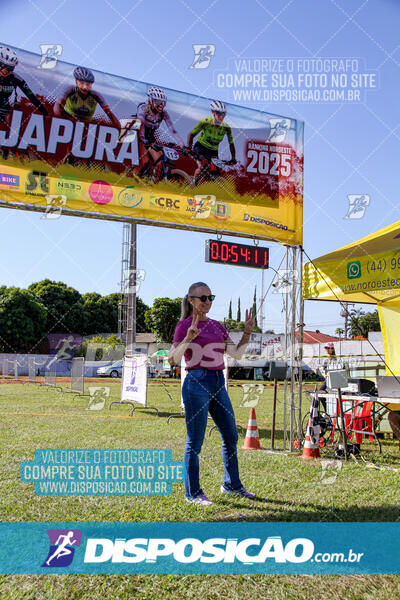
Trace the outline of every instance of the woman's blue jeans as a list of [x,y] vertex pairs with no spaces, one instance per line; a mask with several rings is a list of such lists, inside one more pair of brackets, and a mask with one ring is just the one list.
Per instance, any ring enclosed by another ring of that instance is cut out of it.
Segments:
[[224,467],[224,486],[234,490],[242,488],[239,476],[237,453],[237,445],[238,437],[234,413],[226,388],[222,370],[215,371],[203,368],[188,370],[182,389],[182,395],[185,408],[185,415],[187,430],[187,438],[184,456],[185,476],[185,497],[194,498],[202,491],[199,481],[199,456],[203,442],[207,425],[208,411],[212,417],[220,433],[222,440],[222,455]]

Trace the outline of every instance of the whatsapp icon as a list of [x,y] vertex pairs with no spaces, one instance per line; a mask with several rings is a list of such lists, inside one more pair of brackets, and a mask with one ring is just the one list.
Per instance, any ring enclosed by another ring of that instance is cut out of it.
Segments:
[[361,276],[361,265],[360,261],[352,261],[347,263],[347,278],[349,279],[353,279],[360,278]]

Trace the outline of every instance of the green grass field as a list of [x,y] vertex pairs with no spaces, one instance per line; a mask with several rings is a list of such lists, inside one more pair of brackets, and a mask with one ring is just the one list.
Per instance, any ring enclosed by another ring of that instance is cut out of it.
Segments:
[[[243,395],[241,387],[231,387],[230,392],[239,427],[239,460],[242,482],[259,497],[254,501],[220,496],[219,488],[223,477],[220,437],[217,431],[206,437],[201,455],[201,485],[214,504],[207,509],[184,502],[183,483],[174,484],[171,496],[103,497],[57,497],[35,496],[33,484],[20,482],[19,469],[21,461],[33,460],[35,449],[43,448],[171,448],[174,460],[182,460],[185,442],[184,419],[174,419],[167,425],[167,416],[180,410],[180,385],[166,382],[172,401],[160,382],[149,382],[148,404],[158,406],[160,416],[141,410],[129,417],[130,406],[114,406],[111,410],[87,411],[88,398],[72,399],[71,395],[62,396],[60,392],[30,384],[0,384],[0,433],[2,457],[0,465],[0,520],[17,522],[76,521],[116,521],[129,522],[202,521],[206,522],[265,521],[396,521],[400,519],[398,499],[400,465],[398,457],[398,443],[389,439],[382,440],[382,455],[378,454],[377,446],[364,441],[361,460],[342,463],[335,481],[327,486],[320,481],[323,471],[319,460],[306,461],[287,451],[270,452],[242,450],[250,408],[240,407]],[[205,598],[244,598],[282,599],[325,598],[391,600],[400,597],[400,578],[396,576],[280,576],[265,575],[194,576],[64,576],[50,575],[46,576],[0,576],[0,599],[77,598]],[[270,387],[264,391],[256,409],[261,445],[269,449],[272,412],[272,391]],[[276,448],[283,448],[283,388],[279,388]],[[110,387],[110,400],[119,400],[120,381],[106,380],[86,384]],[[304,397],[304,413],[309,401]],[[378,468],[370,468],[372,462]]]

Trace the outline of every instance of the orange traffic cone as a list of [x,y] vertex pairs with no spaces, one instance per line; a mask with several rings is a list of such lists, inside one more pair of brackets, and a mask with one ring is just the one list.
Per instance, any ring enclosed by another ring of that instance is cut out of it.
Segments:
[[243,449],[261,449],[257,424],[256,417],[255,409],[251,407],[250,414],[246,436],[244,442]]
[[320,436],[319,413],[319,402],[317,393],[315,393],[312,400],[310,411],[310,416],[307,427],[303,450],[302,458],[310,459],[313,458],[320,458],[319,441]]

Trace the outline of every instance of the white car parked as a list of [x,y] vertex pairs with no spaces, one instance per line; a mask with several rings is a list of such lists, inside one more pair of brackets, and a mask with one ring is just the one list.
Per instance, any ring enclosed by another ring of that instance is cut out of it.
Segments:
[[122,360],[119,360],[107,366],[104,366],[97,369],[97,375],[107,377],[111,377],[115,378],[123,376],[122,375]]

